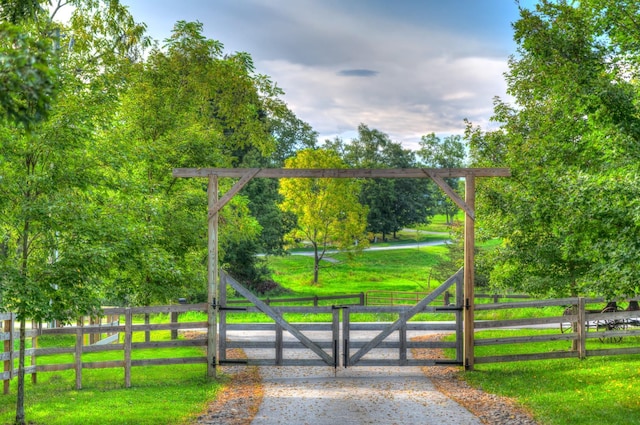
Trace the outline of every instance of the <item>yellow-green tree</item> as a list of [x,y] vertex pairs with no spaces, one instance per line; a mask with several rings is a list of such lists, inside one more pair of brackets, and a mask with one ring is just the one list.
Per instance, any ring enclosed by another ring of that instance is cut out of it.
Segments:
[[[366,225],[367,209],[359,203],[360,182],[354,179],[308,178],[281,179],[280,192],[284,199],[280,206],[285,211],[293,213],[297,218],[297,225],[287,236],[294,241],[308,241],[314,247],[314,283],[318,283],[319,265],[329,247],[345,250],[355,251],[360,250],[368,244],[366,236]],[[285,161],[285,168],[348,168],[336,152],[324,149],[307,149],[300,151],[296,156]]]

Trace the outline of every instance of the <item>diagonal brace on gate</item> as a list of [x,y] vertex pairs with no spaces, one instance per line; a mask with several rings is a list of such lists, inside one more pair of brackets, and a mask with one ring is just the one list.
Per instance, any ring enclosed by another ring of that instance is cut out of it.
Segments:
[[386,328],[378,335],[358,350],[349,360],[349,364],[353,365],[361,359],[361,358],[378,345],[394,332],[400,329],[409,320],[418,313],[422,311],[428,305],[455,283],[460,283],[463,275],[463,270],[462,268],[425,298],[415,305],[407,310],[405,314],[400,315],[400,318]]
[[324,360],[329,366],[334,366],[334,359],[322,349],[322,348],[307,337],[298,329],[282,318],[281,314],[276,311],[271,307],[262,301],[227,274],[221,270],[220,275],[224,274],[227,281],[231,286],[235,290],[256,306],[261,311],[266,314],[271,318],[279,325],[300,341],[303,345],[311,350]]

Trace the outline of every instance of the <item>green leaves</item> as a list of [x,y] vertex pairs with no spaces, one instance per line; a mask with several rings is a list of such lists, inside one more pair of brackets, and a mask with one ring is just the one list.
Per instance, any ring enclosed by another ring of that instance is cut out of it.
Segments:
[[501,237],[505,243],[493,253],[492,283],[545,295],[564,295],[631,296],[637,294],[640,271],[633,259],[640,253],[637,247],[637,184],[640,134],[637,81],[629,77],[635,72],[630,60],[637,55],[637,50],[627,37],[624,43],[615,40],[625,19],[619,14],[625,6],[608,1],[605,9],[600,2],[587,1],[574,4],[563,2],[541,1],[534,11],[522,10],[520,19],[514,26],[519,55],[512,58],[507,79],[510,94],[514,96],[517,105],[511,106],[498,99],[495,104],[494,121],[501,123],[499,130],[484,133],[468,125],[467,132],[474,166],[505,166],[511,168],[513,177],[509,179],[489,179],[478,183],[479,192],[477,202],[480,234]]
[[[319,262],[329,247],[334,246],[340,249],[362,249],[368,242],[365,231],[367,209],[358,202],[360,182],[350,179],[304,178],[281,179],[280,192],[284,198],[280,206],[282,210],[297,215],[297,226],[289,235],[293,241],[308,241],[313,245],[315,253],[315,261],[314,282],[318,283],[318,274]],[[324,149],[308,149],[301,151],[294,157],[285,162],[285,168],[347,168],[335,151]]]
[[56,80],[55,63],[51,40],[34,35],[23,28],[6,22],[0,22],[0,114],[10,121],[20,124],[29,130],[47,117],[56,93]]

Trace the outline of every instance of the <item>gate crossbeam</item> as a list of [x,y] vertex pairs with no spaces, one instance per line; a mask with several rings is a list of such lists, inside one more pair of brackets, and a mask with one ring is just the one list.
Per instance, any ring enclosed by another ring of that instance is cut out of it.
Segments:
[[439,287],[417,304],[407,310],[406,313],[400,315],[399,319],[390,325],[378,335],[358,350],[354,355],[349,358],[349,364],[352,365],[359,361],[366,354],[381,343],[385,339],[395,331],[407,324],[405,323],[418,313],[424,310],[425,307],[433,301],[440,295],[446,291],[452,284],[460,281],[460,277],[464,273],[462,268]]
[[308,338],[298,329],[282,318],[281,314],[280,314],[241,285],[230,276],[221,270],[219,274],[223,274],[226,280],[234,289],[257,307],[261,311],[273,319],[277,324],[290,333],[302,343],[303,345],[311,350],[321,358],[327,365],[334,366],[335,360],[318,345]]

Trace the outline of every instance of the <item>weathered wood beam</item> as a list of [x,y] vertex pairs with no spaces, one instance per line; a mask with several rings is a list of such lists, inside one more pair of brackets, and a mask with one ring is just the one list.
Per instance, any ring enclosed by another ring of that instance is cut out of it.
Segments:
[[432,179],[450,198],[457,206],[464,210],[469,217],[473,220],[475,220],[475,212],[449,185],[443,178],[437,175],[429,175]]
[[[262,168],[254,176],[260,178],[428,178],[434,176],[438,176],[442,178],[449,178],[473,176],[478,177],[507,177],[511,175],[509,168],[460,168],[438,169],[405,168],[399,169],[288,169]],[[177,168],[173,170],[173,177],[207,177],[211,175],[222,177],[241,178],[245,176],[250,169],[242,168]]]
[[212,219],[215,214],[217,213],[254,177],[260,170],[259,168],[251,168],[249,169],[242,169],[246,171],[239,181],[221,198],[214,204],[213,208],[209,210],[209,219]]

